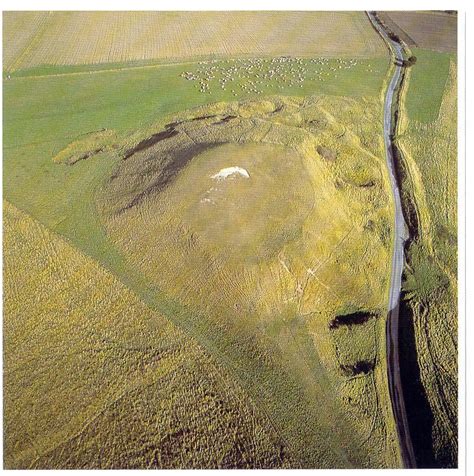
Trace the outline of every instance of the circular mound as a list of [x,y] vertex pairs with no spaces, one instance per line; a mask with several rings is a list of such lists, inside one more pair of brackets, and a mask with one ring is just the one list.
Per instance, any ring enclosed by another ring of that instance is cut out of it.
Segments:
[[[361,256],[361,249],[367,247],[373,257],[374,276],[379,276],[380,262],[385,262],[386,252],[380,242],[377,224],[371,230],[362,226],[368,220],[378,224],[386,212],[380,209],[380,190],[377,184],[377,163],[349,133],[341,140],[339,124],[330,117],[318,98],[312,100],[276,98],[273,102],[220,103],[182,112],[125,139],[119,150],[123,154],[114,172],[101,190],[98,203],[106,231],[119,251],[154,285],[181,302],[204,309],[215,317],[232,315],[244,320],[258,313],[265,319],[290,312],[310,313],[317,305],[330,306],[334,297],[329,284],[350,295],[355,277],[369,274],[359,270],[360,260],[350,258]],[[353,169],[359,173],[360,164],[371,181],[359,185],[352,177]],[[317,150],[330,150],[336,153],[335,161],[323,158]],[[330,260],[336,251],[344,254],[342,259]]]
[[173,184],[164,191],[160,204],[180,218],[184,226],[198,235],[202,243],[230,259],[249,261],[269,258],[280,250],[284,243],[295,238],[313,203],[312,187],[300,155],[293,149],[279,145],[259,143],[228,143],[210,148],[194,157],[187,167],[180,173]]

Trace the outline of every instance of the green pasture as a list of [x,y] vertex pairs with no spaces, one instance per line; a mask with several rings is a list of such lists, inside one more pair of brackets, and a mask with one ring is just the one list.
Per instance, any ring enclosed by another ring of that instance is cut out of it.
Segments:
[[[178,65],[144,68],[52,76],[12,78],[4,81],[4,126],[3,130],[4,152],[4,197],[31,214],[52,229],[73,240],[81,249],[97,259],[108,261],[111,252],[94,213],[92,196],[96,187],[113,167],[114,159],[110,156],[99,156],[70,167],[53,163],[52,157],[81,134],[106,128],[122,133],[132,130],[184,109],[208,103],[242,99],[256,96],[238,89],[238,95],[215,88],[209,93],[201,93],[189,82],[180,77],[184,65]],[[267,91],[283,95],[321,95],[326,94],[355,96],[378,95],[387,66],[387,59],[375,59],[359,60],[360,67],[338,73],[338,77],[321,81],[308,81],[303,88],[288,86],[285,90]],[[76,67],[47,67],[49,74],[78,72]],[[378,73],[366,74],[363,62],[370,64]],[[200,68],[197,62],[193,67]]]
[[424,123],[429,123],[437,119],[441,103],[445,90],[449,72],[449,65],[453,55],[448,53],[441,53],[418,48],[414,48],[412,52],[417,58],[416,64],[412,67],[409,85],[406,100],[406,105],[409,118]]
[[[305,331],[304,338],[291,336],[291,322],[282,326],[280,347],[267,355],[261,352],[260,343],[256,344],[252,335],[232,335],[225,326],[218,328],[195,311],[184,307],[163,294],[154,282],[126,263],[106,234],[96,209],[96,191],[115,166],[117,158],[110,152],[77,162],[74,166],[53,162],[53,156],[84,134],[105,129],[112,129],[123,135],[169,117],[182,110],[219,101],[225,102],[253,98],[260,99],[264,96],[247,92],[238,87],[233,91],[213,87],[204,94],[191,82],[180,76],[183,70],[199,69],[202,65],[191,65],[172,65],[88,72],[62,67],[55,73],[53,68],[48,69],[49,75],[14,76],[4,80],[4,197],[12,203],[70,241],[79,249],[109,269],[127,286],[136,291],[146,304],[160,311],[182,327],[240,379],[240,383],[265,410],[276,419],[276,426],[283,429],[291,444],[296,446],[295,455],[306,465],[314,465],[321,460],[333,467],[360,464],[370,458],[367,447],[359,448],[353,432],[347,429],[358,424],[347,417],[348,427],[335,425],[346,419],[339,403],[329,401],[325,391],[330,383],[313,350],[301,352],[311,364],[300,371],[312,382],[318,380],[318,386],[302,384],[296,375],[289,375],[289,367],[277,368],[271,363],[286,355],[295,355],[295,345],[306,345],[309,338]],[[388,59],[358,60],[358,67],[337,72],[336,78],[328,71],[324,81],[309,79],[302,85],[285,85],[283,89],[276,83],[265,89],[265,93],[291,96],[326,96],[379,97],[388,64]],[[323,395],[328,408],[324,411],[307,404],[318,400]],[[321,428],[330,429],[332,440],[323,442]],[[327,63],[335,67],[335,59]],[[367,72],[368,64],[374,72]]]

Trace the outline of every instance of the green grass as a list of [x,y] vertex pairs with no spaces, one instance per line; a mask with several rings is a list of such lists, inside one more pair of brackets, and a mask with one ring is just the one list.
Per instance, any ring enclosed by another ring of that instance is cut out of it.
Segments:
[[[458,448],[457,435],[457,324],[458,316],[457,305],[457,90],[456,55],[422,52],[420,60],[412,68],[408,77],[408,93],[403,97],[402,120],[399,140],[408,172],[401,188],[414,198],[418,219],[418,235],[407,250],[408,264],[403,285],[406,309],[407,329],[413,327],[413,342],[409,351],[419,368],[421,388],[409,389],[410,394],[425,395],[428,418],[423,426],[415,423],[412,430],[414,441],[426,447],[426,441],[430,441],[429,451],[419,451],[420,464],[431,467],[457,467]],[[416,385],[417,379],[408,377],[408,385]],[[421,74],[432,75],[422,81]],[[443,74],[435,75],[441,69]]]
[[[147,60],[141,60],[118,62],[114,62],[90,64],[64,65],[40,65],[8,72],[7,70],[3,72],[4,80],[8,75],[12,79],[36,76],[41,77],[55,75],[68,75],[82,73],[92,73],[103,72],[113,70],[119,70],[135,68],[141,68],[160,67],[170,65],[177,63],[184,63],[188,62],[195,63],[201,59],[194,57],[190,58],[163,59]],[[210,58],[203,57],[202,60],[209,60]]]
[[[79,163],[73,168],[57,166],[51,159],[79,135],[104,128],[113,129],[119,133],[138,128],[177,111],[211,102],[232,100],[255,96],[241,91],[236,98],[230,91],[215,90],[210,94],[202,94],[179,76],[184,67],[177,65],[153,69],[136,69],[74,76],[13,79],[4,81],[4,196],[21,208],[27,210],[49,227],[70,238],[91,256],[104,259],[107,253],[112,253],[93,212],[93,191],[112,168],[114,161],[109,155]],[[378,75],[352,71],[340,74],[340,78],[317,85],[307,84],[304,89],[288,87],[284,91],[278,90],[279,94],[334,94],[358,96],[378,93],[387,63],[385,59],[370,59],[371,64],[377,65]],[[365,81],[357,81],[362,75]],[[114,261],[118,258],[109,256]]]
[[[3,79],[11,79],[66,75],[72,75],[109,72],[115,70],[144,69],[153,69],[166,67],[179,66],[186,71],[190,71],[202,68],[206,69],[213,65],[228,65],[237,62],[247,63],[256,60],[252,54],[233,58],[226,57],[200,56],[160,59],[101,63],[91,64],[63,65],[42,65],[11,71],[3,71]],[[375,57],[373,58],[357,58],[358,67],[353,70],[357,73],[366,72],[368,68],[374,73],[369,80],[369,85],[378,75],[380,65],[384,70],[386,61],[385,57]],[[328,67],[340,65],[334,57],[317,57],[327,61],[327,68],[318,68],[322,71],[329,71]],[[312,66],[312,72],[317,70],[310,57],[301,57],[302,64]],[[274,58],[270,56],[258,59],[268,62]],[[361,82],[357,88],[363,88],[367,86]],[[343,82],[346,75],[341,76]],[[349,61],[348,57],[343,60]]]
[[440,53],[428,50],[418,48],[414,48],[412,52],[417,58],[416,64],[411,70],[410,84],[407,92],[406,105],[408,114],[411,119],[424,123],[429,123],[437,119],[449,72],[449,64],[454,55],[447,53]]
[[[337,255],[337,273],[331,265],[320,274],[323,281],[333,280],[332,286],[341,292],[335,300],[319,283],[314,283],[316,303],[309,299],[300,306],[305,312],[298,316],[295,307],[268,316],[268,321],[249,320],[228,322],[209,318],[209,314],[232,305],[224,301],[210,310],[184,305],[172,287],[161,288],[166,272],[157,280],[160,263],[153,262],[145,273],[121,245],[116,233],[113,243],[97,210],[96,193],[117,163],[112,151],[69,165],[54,163],[53,158],[81,135],[107,128],[126,138],[127,132],[142,131],[155,122],[158,128],[175,113],[200,105],[204,113],[209,102],[262,98],[239,90],[238,95],[212,87],[211,93],[202,94],[189,82],[180,77],[183,67],[179,65],[86,74],[11,79],[4,82],[4,193],[8,200],[72,242],[78,248],[112,271],[124,284],[135,291],[146,304],[180,326],[237,378],[242,386],[274,420],[290,443],[292,453],[303,466],[397,465],[398,461],[392,442],[385,446],[386,435],[394,435],[389,413],[377,428],[377,449],[359,448],[358,436],[367,434],[371,402],[365,402],[347,417],[347,425],[340,425],[345,418],[344,402],[334,400],[328,389],[339,384],[337,358],[329,361],[334,352],[326,321],[312,314],[317,303],[330,303],[326,309],[352,299],[356,306],[368,302],[371,307],[383,306],[388,244],[379,243],[378,228],[387,216],[388,206],[381,158],[379,93],[387,64],[387,60],[379,60],[378,73],[369,74],[362,68],[348,70],[317,84],[308,80],[302,88],[290,86],[283,90],[270,87],[265,92],[283,95],[317,95],[321,102],[315,101],[318,123],[324,125],[324,145],[339,153],[339,162],[325,166],[331,179],[340,178],[338,188],[330,181],[308,162],[309,173],[316,179],[315,196],[317,200],[329,194],[334,198],[340,219],[333,225],[334,209],[327,205],[315,207],[319,220],[308,220],[299,238],[321,234],[326,238],[317,246],[289,246],[288,253],[295,256],[295,265],[302,276],[308,274],[303,262],[318,253],[326,256],[336,243],[342,243],[354,228],[361,239],[347,240]],[[293,108],[278,117],[280,132],[269,134],[269,140],[283,137],[291,141],[299,119],[301,102],[296,101]],[[276,262],[265,271],[264,292],[274,297],[272,272],[282,267]],[[366,181],[367,170],[375,183],[368,193],[350,182]],[[360,259],[345,264],[345,252],[353,257],[364,256],[364,272],[360,268]],[[367,205],[374,223],[373,231],[365,232],[363,227],[368,216]],[[241,106],[251,116],[258,115],[260,104]],[[368,260],[376,276],[367,287]],[[388,396],[381,387],[371,390],[384,400]],[[383,365],[379,367],[376,378],[384,381]],[[207,286],[218,281],[219,276],[211,274]],[[314,402],[324,402],[324,414]],[[258,305],[265,307],[266,301],[257,299]],[[357,167],[351,167],[357,154]],[[350,95],[355,99],[335,98]],[[173,286],[181,286],[179,279]]]

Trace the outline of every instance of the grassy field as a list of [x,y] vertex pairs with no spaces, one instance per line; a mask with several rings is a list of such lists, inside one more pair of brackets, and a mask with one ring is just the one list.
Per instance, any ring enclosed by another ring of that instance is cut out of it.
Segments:
[[5,201],[4,216],[5,311],[7,318],[4,327],[4,394],[5,468],[124,468],[235,467],[281,467],[298,465],[288,454],[288,449],[267,418],[259,412],[245,393],[196,343],[163,317],[152,311],[112,275],[27,215]]
[[6,12],[3,17],[4,45],[4,69],[9,71],[41,65],[55,65],[88,64],[169,58],[223,57],[249,55],[256,56],[297,55],[354,56],[359,57],[384,56],[385,50],[382,41],[366,28],[367,20],[363,12],[36,12],[32,13]]
[[[407,163],[408,174],[403,185],[414,197],[418,225],[416,238],[409,247],[407,268],[404,286],[408,325],[413,327],[407,350],[415,356],[420,374],[407,385],[419,385],[418,391],[425,395],[425,416],[421,410],[416,418],[426,420],[415,427],[414,432],[420,438],[431,442],[431,446],[420,453],[421,464],[455,468],[457,464],[457,240],[457,92],[456,56],[437,53],[426,53],[418,50],[416,54],[422,58],[421,68],[417,71],[418,65],[410,71],[407,84],[408,92],[404,97],[399,142]],[[436,79],[437,87],[425,87],[426,83],[421,76],[427,68],[424,64],[430,60],[432,72],[449,61],[446,81]],[[425,105],[420,116],[420,101]]]
[[[8,287],[5,350],[18,346],[27,357],[29,335],[13,325],[18,316],[31,316],[28,325],[41,329],[30,344],[39,358],[46,357],[41,372],[59,383],[50,393],[44,385],[48,378],[31,378],[28,359],[6,363],[8,439],[6,450],[11,467],[193,467],[197,466],[394,467],[400,464],[386,381],[384,321],[390,259],[391,207],[382,147],[380,95],[388,64],[388,57],[351,58],[339,43],[340,58],[297,58],[281,64],[269,57],[235,58],[203,63],[168,64],[145,62],[98,64],[89,71],[83,66],[43,66],[16,70],[4,82],[4,192],[6,200],[7,266],[20,262],[21,278],[6,274]],[[48,35],[36,32],[32,46],[12,56],[11,63],[30,65]],[[34,419],[23,412],[21,424],[11,429],[18,418],[13,402],[21,394],[21,409],[35,400]],[[212,176],[231,166],[242,166],[250,175],[220,180]],[[30,315],[33,283],[42,282],[40,306]],[[123,350],[130,343],[139,348],[147,339],[154,343],[146,354]],[[371,29],[370,42],[365,51],[378,49],[379,39]],[[102,391],[90,396],[89,381],[99,381]],[[47,289],[59,289],[54,310]],[[20,392],[29,377],[33,382],[31,394]],[[56,413],[48,412],[53,400],[63,402]],[[93,61],[122,61],[122,57],[97,58]],[[64,338],[74,353],[60,350]],[[15,241],[21,229],[29,239]],[[97,456],[99,446],[107,449],[102,459]],[[101,341],[102,332],[113,342]],[[82,355],[79,363],[70,355]]]
[[[379,316],[384,314],[387,269],[379,264],[389,262],[390,209],[385,190],[384,164],[373,152],[380,154],[377,117],[379,105],[377,98],[357,100],[318,97],[311,101],[280,99],[204,106],[166,119],[182,132],[175,138],[159,141],[160,148],[133,155],[122,163],[107,182],[100,199],[108,234],[132,269],[150,283],[148,290],[139,285],[142,293],[151,293],[151,302],[201,342],[225,367],[230,365],[238,379],[285,436],[296,460],[303,466],[382,466],[396,464],[395,436],[390,417],[386,388],[375,383],[384,379],[383,321],[370,323],[356,331],[359,353],[354,354],[351,332],[329,332],[329,322],[336,314],[367,308]],[[152,196],[165,172],[158,153],[168,156],[176,149],[180,161],[198,142],[224,144],[198,154],[160,198]],[[212,175],[236,161],[250,170],[251,188],[221,188]],[[161,126],[152,125],[115,145],[123,151]],[[357,365],[361,361],[377,366],[373,372],[358,374]],[[186,305],[187,313],[170,307],[169,298]],[[101,158],[97,155],[75,163],[72,169]],[[334,416],[345,423],[341,434],[333,426]],[[66,148],[60,155],[67,164],[67,152],[75,154],[77,146]],[[313,415],[306,402],[326,410]],[[350,129],[341,125],[348,115],[353,116]],[[206,208],[209,202],[220,201],[221,209]],[[274,190],[280,190],[281,205],[275,204]],[[326,157],[331,150],[338,156],[334,164]],[[364,272],[359,267],[361,254],[364,258]],[[334,138],[342,134],[346,137],[342,143]],[[156,158],[147,166],[149,153]],[[281,159],[275,161],[279,143]],[[331,207],[341,210],[336,217]],[[221,120],[234,116],[234,122]],[[56,167],[69,167],[55,162]]]
[[417,58],[416,68],[413,68],[410,72],[410,80],[405,103],[406,111],[409,118],[420,123],[428,124],[438,119],[440,108],[447,84],[452,57],[452,54],[446,53],[438,53],[423,49],[413,47],[412,52]]
[[[202,104],[236,99],[230,89],[215,88],[208,94],[202,94],[191,83],[180,77],[184,69],[180,64],[168,67],[144,68],[87,74],[4,80],[4,194],[20,207],[31,212],[50,228],[69,237],[90,255],[98,259],[118,260],[110,251],[106,239],[94,213],[93,190],[110,171],[114,161],[112,157],[104,155],[98,160],[82,161],[72,168],[59,168],[51,159],[71,142],[80,139],[81,135],[106,128],[122,132],[149,124],[158,118],[179,111],[185,104],[190,107]],[[364,70],[344,69],[339,78],[331,77],[315,86],[308,83],[305,88],[289,86],[277,92],[287,94],[341,94],[358,96],[379,93],[387,60],[378,60],[377,72],[368,76]],[[237,99],[257,96],[239,88]],[[368,77],[362,82],[356,79]]]

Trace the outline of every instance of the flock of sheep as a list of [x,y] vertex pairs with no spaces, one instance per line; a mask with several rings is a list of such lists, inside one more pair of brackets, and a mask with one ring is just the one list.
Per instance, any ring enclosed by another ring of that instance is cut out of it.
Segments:
[[[337,78],[338,72],[356,67],[361,63],[356,59],[301,58],[284,56],[270,59],[257,58],[253,59],[212,60],[208,62],[200,62],[197,71],[185,71],[180,75],[187,80],[196,82],[195,86],[202,93],[211,93],[211,87],[220,87],[223,91],[230,90],[235,97],[239,88],[248,93],[263,94],[263,88],[282,89],[289,87],[296,87],[303,88],[304,82],[308,80],[317,81],[324,81],[331,78]],[[368,64],[365,71],[373,72],[372,66]]]

